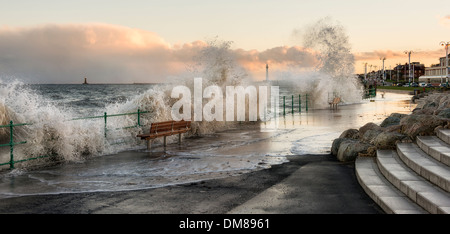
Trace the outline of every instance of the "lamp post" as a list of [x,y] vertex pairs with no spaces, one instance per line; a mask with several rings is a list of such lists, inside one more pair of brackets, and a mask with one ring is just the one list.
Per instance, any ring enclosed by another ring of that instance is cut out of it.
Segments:
[[401,69],[400,64],[397,64],[397,83],[399,83],[399,70]]
[[409,84],[409,88],[411,85],[411,66],[410,59],[412,51],[406,51],[403,53],[408,54],[409,71],[409,80],[408,78]]
[[446,59],[445,70],[446,70],[445,74],[447,87],[448,87],[449,71],[448,66],[449,66],[448,61],[449,61],[448,56],[448,48],[450,44],[450,41],[446,42],[445,41],[441,41],[440,44],[442,46],[444,46],[446,54],[445,59]]
[[364,69],[364,81],[367,82],[367,63],[364,63],[365,68]]
[[382,60],[383,64],[382,62],[383,75],[382,73],[383,84],[383,86],[386,78],[385,76],[385,72],[384,61],[387,59],[384,57],[379,59]]
[[374,66],[375,76],[375,80],[377,83],[379,79],[378,74],[377,66],[375,64]]

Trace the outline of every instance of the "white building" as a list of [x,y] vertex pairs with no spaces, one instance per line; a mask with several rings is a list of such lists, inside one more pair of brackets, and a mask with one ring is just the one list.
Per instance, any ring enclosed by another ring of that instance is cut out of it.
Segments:
[[[446,58],[442,56],[439,60],[440,62],[439,64],[435,64],[425,68],[425,75],[419,77],[419,82],[422,83],[422,82],[427,83],[435,83],[435,84],[439,83],[443,83],[447,82],[447,76],[446,78],[447,73],[445,69],[446,62]],[[449,72],[450,70],[450,66],[448,66],[447,68]]]

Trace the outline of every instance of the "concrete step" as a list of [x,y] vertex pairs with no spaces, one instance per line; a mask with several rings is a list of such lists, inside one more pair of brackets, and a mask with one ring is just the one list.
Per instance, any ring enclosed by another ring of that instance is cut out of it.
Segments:
[[417,145],[426,153],[430,156],[448,166],[450,166],[450,145],[446,143],[440,139],[436,136],[419,136],[415,139],[417,139]]
[[410,168],[415,172],[432,183],[436,185],[447,192],[450,192],[450,167],[440,162],[429,156],[423,151],[415,144],[411,143],[397,143],[397,151],[398,155],[403,162]]
[[357,157],[355,164],[355,170],[358,181],[367,194],[388,214],[422,214],[427,213],[426,211],[410,199],[393,185],[383,176],[378,168],[375,158],[371,157]]
[[450,144],[450,129],[438,129],[436,133],[437,137],[441,139],[443,141],[448,144]]
[[377,150],[377,164],[381,172],[386,179],[409,198],[430,213],[435,214],[450,214],[450,194],[447,192],[429,182],[406,166],[398,156],[396,151],[392,150]]

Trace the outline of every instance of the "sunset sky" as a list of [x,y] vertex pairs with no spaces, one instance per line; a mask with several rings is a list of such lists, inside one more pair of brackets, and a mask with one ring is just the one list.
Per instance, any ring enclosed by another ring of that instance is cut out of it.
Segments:
[[33,83],[77,83],[86,76],[99,82],[160,82],[184,69],[186,63],[212,38],[233,42],[231,49],[237,53],[243,66],[257,79],[264,79],[265,61],[271,61],[271,69],[281,69],[288,63],[293,63],[291,54],[305,54],[301,38],[293,32],[301,32],[304,27],[324,17],[329,17],[345,28],[355,57],[355,70],[359,73],[363,72],[363,62],[379,67],[383,64],[379,58],[386,57],[385,68],[400,63],[406,63],[408,58],[404,51],[413,51],[411,60],[421,62],[429,66],[445,55],[444,48],[439,45],[439,41],[450,41],[450,6],[447,0],[416,1],[384,0],[375,1],[355,0],[336,1],[328,0],[301,1],[297,0],[238,0],[217,1],[197,0],[184,1],[178,0],[154,1],[150,0],[107,1],[103,0],[54,1],[50,0],[32,1],[1,1],[2,11],[0,18],[0,77],[15,77]]

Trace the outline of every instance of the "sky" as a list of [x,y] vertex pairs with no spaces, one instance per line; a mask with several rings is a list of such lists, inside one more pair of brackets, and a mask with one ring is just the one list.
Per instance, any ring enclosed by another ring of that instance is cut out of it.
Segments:
[[17,77],[33,83],[77,83],[86,76],[91,80],[104,83],[161,82],[185,70],[187,63],[206,46],[206,42],[215,38],[233,42],[231,48],[238,56],[239,61],[255,79],[264,79],[265,63],[271,62],[270,68],[282,70],[288,64],[297,64],[293,55],[309,56],[302,44],[301,33],[304,27],[326,17],[343,26],[348,37],[355,60],[355,72],[360,73],[364,71],[364,63],[381,68],[382,64],[381,58],[385,57],[385,68],[393,67],[399,63],[408,63],[408,56],[403,52],[412,51],[411,62],[417,61],[429,66],[445,55],[445,50],[438,42],[450,40],[450,8],[447,0],[410,1],[396,0],[385,1],[347,0],[340,1],[324,0],[276,0],[236,0],[218,1],[196,0],[166,0],[162,1],[142,0],[112,1],[101,0],[55,1],[51,0],[31,1],[0,1],[2,11],[0,18],[0,77]]

